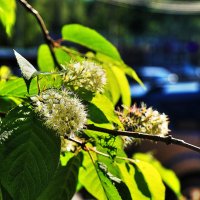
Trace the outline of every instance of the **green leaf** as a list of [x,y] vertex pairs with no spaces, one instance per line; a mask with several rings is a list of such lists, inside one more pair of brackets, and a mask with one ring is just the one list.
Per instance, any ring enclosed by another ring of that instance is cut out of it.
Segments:
[[[98,155],[98,161],[105,163],[108,167],[110,172],[111,171],[112,172],[112,169],[115,168],[116,171],[117,166],[114,166],[114,162],[122,162],[122,159],[118,159],[117,157],[122,157],[126,158],[127,157],[123,149],[123,142],[121,137],[119,136],[116,137],[112,136],[108,135],[110,134],[101,133],[101,135],[99,134],[98,140],[96,145],[96,149],[101,152],[106,154],[110,156],[109,159],[109,161],[107,157],[104,156],[103,158],[101,155]],[[113,165],[110,170],[109,166],[110,166]],[[115,173],[117,177],[117,173]],[[92,133],[95,134],[95,132]],[[107,161],[107,162],[104,161],[108,160]],[[112,157],[113,159],[111,159]],[[112,160],[114,159],[114,161]],[[111,164],[110,162],[111,160]]]
[[3,197],[1,185],[0,187],[0,200],[3,200]]
[[[131,193],[130,193],[129,189],[122,179],[120,169],[118,166],[118,162],[115,161],[120,160],[120,163],[125,161],[122,161],[122,160],[115,158],[117,159],[113,159],[110,157],[103,156],[100,154],[97,155],[98,161],[98,165],[99,167],[106,177],[110,179],[110,180],[116,188],[120,196],[123,200],[132,199],[131,197]],[[101,149],[102,154],[103,153],[103,149]]]
[[131,194],[132,199],[145,200],[150,199],[149,197],[142,193],[142,191],[138,188],[138,184],[137,184],[135,179],[134,176],[135,178],[135,173],[136,173],[135,169],[132,165],[125,163],[118,163],[118,166],[120,170],[121,176],[121,177],[123,181],[129,189],[129,190]]
[[104,190],[102,185],[100,181],[97,173],[93,163],[91,159],[88,154],[89,153],[84,152],[84,157],[82,166],[80,169],[79,176],[79,180],[83,187],[92,195],[97,199],[102,200],[107,200],[107,198]]
[[55,66],[50,50],[48,46],[49,45],[44,44],[40,45],[40,46],[38,50],[38,61],[37,59],[39,70],[43,72],[49,72],[54,71]]
[[114,112],[114,106],[112,102],[105,96],[100,94],[98,94],[92,99],[91,103],[95,105],[97,108],[101,110],[106,117],[110,122],[113,122],[117,124],[121,127],[122,127],[121,123],[118,118]]
[[106,116],[102,110],[98,108],[95,104],[89,103],[87,105],[88,111],[88,115],[90,120],[95,123],[100,124],[105,123],[109,123],[109,122]]
[[3,187],[7,190],[14,200],[35,200],[48,184],[49,183],[57,168],[59,162],[60,150],[60,140],[56,133],[44,126],[42,122],[34,112],[28,107],[23,106],[19,106],[11,111],[6,117],[3,121],[2,126],[0,138],[0,164],[0,180]]
[[[142,190],[143,194],[150,197],[150,199],[155,200],[164,200],[165,198],[165,187],[163,183],[160,175],[156,169],[150,164],[146,162],[138,160],[135,160],[134,163],[135,167],[136,165],[135,171],[136,169],[135,179],[138,185],[139,183],[140,187],[139,189]],[[145,184],[145,182],[147,187],[146,189]]]
[[38,72],[30,62],[28,61],[22,56],[14,50],[14,53],[17,60],[19,66],[21,70],[23,76],[26,80],[30,80],[35,77],[38,73]]
[[15,14],[16,4],[15,0],[0,0],[0,19],[6,30],[7,35],[10,36],[11,36],[11,31],[13,26],[15,22],[16,17]]
[[32,79],[34,80],[31,82],[29,94],[28,94],[26,85],[23,79],[24,78],[19,78],[11,80],[10,80],[6,82],[2,83],[0,83],[0,96],[5,96],[14,97],[25,98],[27,96],[34,95],[38,93],[38,89],[36,79]]
[[137,153],[135,154],[134,155],[134,159],[142,160],[151,164],[156,168],[160,175],[161,175],[162,179],[169,188],[176,194],[176,195],[178,199],[181,195],[181,192],[180,183],[177,176],[176,175],[172,170],[167,169],[162,166],[160,162],[155,159],[151,154],[147,154]]
[[0,187],[0,200],[13,200],[13,199],[10,195],[5,189],[5,188],[2,187],[2,184]]
[[113,184],[112,182],[104,172],[99,166],[96,162],[95,165],[95,166],[97,173],[102,185],[105,192],[106,196],[108,200],[120,200],[122,199],[118,192],[116,188]]
[[98,33],[94,30],[78,24],[73,24],[69,25],[65,25],[62,29],[62,36],[64,40],[67,40],[72,42],[77,43],[86,47],[97,52],[99,52],[108,56],[116,60],[121,61],[121,58],[117,50],[111,43]]
[[119,86],[117,78],[116,79],[115,75],[112,70],[111,67],[104,67],[106,71],[107,81],[107,83],[105,87],[105,91],[104,93],[113,103],[115,105],[117,104],[120,98],[120,94],[121,95]]
[[97,53],[96,55],[96,59],[100,61],[101,62],[103,62],[105,67],[110,67],[115,66],[121,69],[125,74],[129,76],[135,80],[143,87],[144,87],[144,85],[136,73],[134,69],[127,65],[123,62],[118,61],[111,58],[107,56],[100,54],[102,53]]
[[112,182],[99,167],[97,162],[93,160],[95,157],[95,153],[94,155],[91,151],[90,153],[93,158],[91,160],[91,158],[88,154],[84,153],[84,156],[83,167],[81,167],[79,175],[79,179],[83,187],[97,199],[102,200],[120,200],[121,198],[117,190],[113,184]]
[[74,153],[70,152],[67,151],[67,152],[61,154],[60,156],[61,166],[66,166],[68,162],[74,155]]
[[122,103],[125,105],[129,107],[131,104],[131,98],[130,87],[127,79],[125,74],[120,68],[113,66],[111,69],[115,75],[116,79],[117,79],[120,90],[120,91],[122,98]]
[[14,107],[16,106],[16,103],[11,99],[7,97],[0,97],[0,112],[5,113],[6,113]]
[[82,153],[77,154],[79,155],[73,157],[70,159],[65,167],[60,167],[56,174],[48,186],[42,194],[37,200],[71,200],[73,196],[76,191],[76,188],[78,180],[79,167],[80,167],[82,163],[83,157]]
[[61,48],[55,48],[54,51],[55,49],[55,54],[57,59],[59,63],[65,65],[65,64],[70,62],[71,58],[66,52],[67,51],[65,51]]
[[145,87],[143,83],[139,77],[138,76],[134,69],[133,69],[125,64],[124,64],[122,68],[121,68],[125,73],[136,81],[138,82],[136,83],[139,83],[144,89]]

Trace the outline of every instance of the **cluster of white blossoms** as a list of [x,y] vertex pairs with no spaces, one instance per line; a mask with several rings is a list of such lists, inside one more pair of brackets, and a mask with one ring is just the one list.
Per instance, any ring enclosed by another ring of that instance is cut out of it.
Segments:
[[64,81],[66,84],[71,85],[75,88],[84,88],[87,90],[94,92],[103,92],[103,89],[106,83],[106,74],[103,68],[99,65],[93,62],[85,60],[84,60],[80,62],[70,63],[67,67],[63,66],[65,69],[66,67],[68,71],[67,72]]
[[42,117],[43,117],[47,126],[53,129],[61,136],[72,136],[78,131],[84,128],[85,123],[86,125],[87,117],[87,113],[86,113],[84,105],[81,103],[79,99],[71,95],[73,94],[68,91],[64,90],[51,89],[49,89],[45,91],[36,96],[32,97],[31,98],[32,102],[35,107],[35,111]]
[[[136,104],[129,108],[124,107],[125,111],[126,112],[120,112],[118,111],[116,112],[120,120],[124,126],[125,130],[130,131],[155,135],[158,135],[163,136],[167,135],[169,131],[168,127],[169,121],[167,115],[163,114],[161,114],[157,111],[152,109],[152,107],[147,108],[147,106],[143,103],[142,102],[141,107],[137,107]],[[131,138],[124,136],[126,137],[122,137],[127,144],[135,140],[133,139],[135,138]]]

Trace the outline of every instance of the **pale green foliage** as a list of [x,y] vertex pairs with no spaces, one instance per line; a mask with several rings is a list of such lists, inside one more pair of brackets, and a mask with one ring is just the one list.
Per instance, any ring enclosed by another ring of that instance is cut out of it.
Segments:
[[176,194],[177,198],[180,198],[181,194],[180,182],[179,181],[175,173],[171,170],[167,169],[161,165],[161,163],[154,158],[150,153],[148,154],[137,153],[134,155],[134,159],[137,159],[142,160],[151,164],[157,169],[161,176],[163,180],[170,189]]
[[49,49],[48,45],[44,44],[43,44],[39,47],[38,52],[38,61],[37,59],[39,69],[43,72],[54,71],[55,65],[53,59],[51,55],[50,49]]
[[15,14],[16,4],[15,0],[0,0],[0,19],[4,26],[5,26],[6,32],[10,37],[11,35],[12,28],[15,22]]
[[[102,53],[110,57],[119,61],[121,61],[120,55],[119,54],[116,48],[108,41],[102,36],[94,30],[91,29],[78,24],[72,24],[70,25],[65,25],[62,29],[62,35],[64,40],[71,41],[80,44],[89,48],[90,49],[94,50],[94,51]],[[81,35],[80,33],[81,31]]]

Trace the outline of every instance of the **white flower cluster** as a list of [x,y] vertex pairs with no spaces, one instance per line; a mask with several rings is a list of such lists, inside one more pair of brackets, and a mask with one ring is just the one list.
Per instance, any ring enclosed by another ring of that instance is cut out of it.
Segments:
[[67,66],[68,71],[65,77],[64,82],[67,84],[71,85],[75,88],[79,88],[82,87],[90,91],[95,92],[103,92],[103,89],[106,83],[106,74],[103,68],[99,65],[93,62],[84,60],[84,61],[73,63],[69,64],[69,66]]
[[[137,107],[135,103],[131,108],[127,108],[125,107],[126,112],[116,112],[118,115],[120,120],[124,126],[125,130],[130,131],[143,133],[162,136],[167,135],[169,131],[168,127],[169,121],[167,115],[163,114],[161,114],[157,111],[152,109],[152,107],[147,108],[147,106],[143,103],[142,102],[141,107]],[[129,143],[133,141],[134,141],[134,139],[127,137],[122,137],[125,141],[125,143]]]
[[60,91],[55,89],[48,89],[37,96],[31,97],[31,101],[32,100],[35,107],[35,111],[41,116],[45,118],[45,123],[48,127],[52,128],[57,131],[57,132],[60,136],[69,135],[67,136],[72,136],[78,131],[84,128],[84,124],[85,125],[87,120],[87,116],[84,105],[82,105],[82,104],[78,98],[70,96],[73,95],[69,92],[65,90]]

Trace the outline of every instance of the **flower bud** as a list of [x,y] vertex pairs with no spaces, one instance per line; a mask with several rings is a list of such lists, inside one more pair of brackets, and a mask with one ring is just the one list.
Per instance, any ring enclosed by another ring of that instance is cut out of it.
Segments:
[[[152,107],[147,108],[147,106],[143,103],[142,102],[141,107],[137,107],[135,103],[131,108],[124,107],[125,111],[126,112],[120,112],[118,111],[116,112],[121,122],[124,126],[125,130],[130,131],[141,133],[164,136],[168,134],[169,130],[168,127],[169,121],[167,115],[163,114],[161,114],[157,111],[152,109]],[[123,137],[125,144],[131,143],[133,141],[139,141],[132,138],[126,137]]]
[[84,61],[73,63],[69,64],[69,66],[67,66],[68,71],[65,77],[64,82],[69,85],[72,86],[77,89],[78,88],[84,88],[87,90],[94,92],[103,92],[103,89],[106,83],[106,74],[102,67],[93,62],[84,60]]

